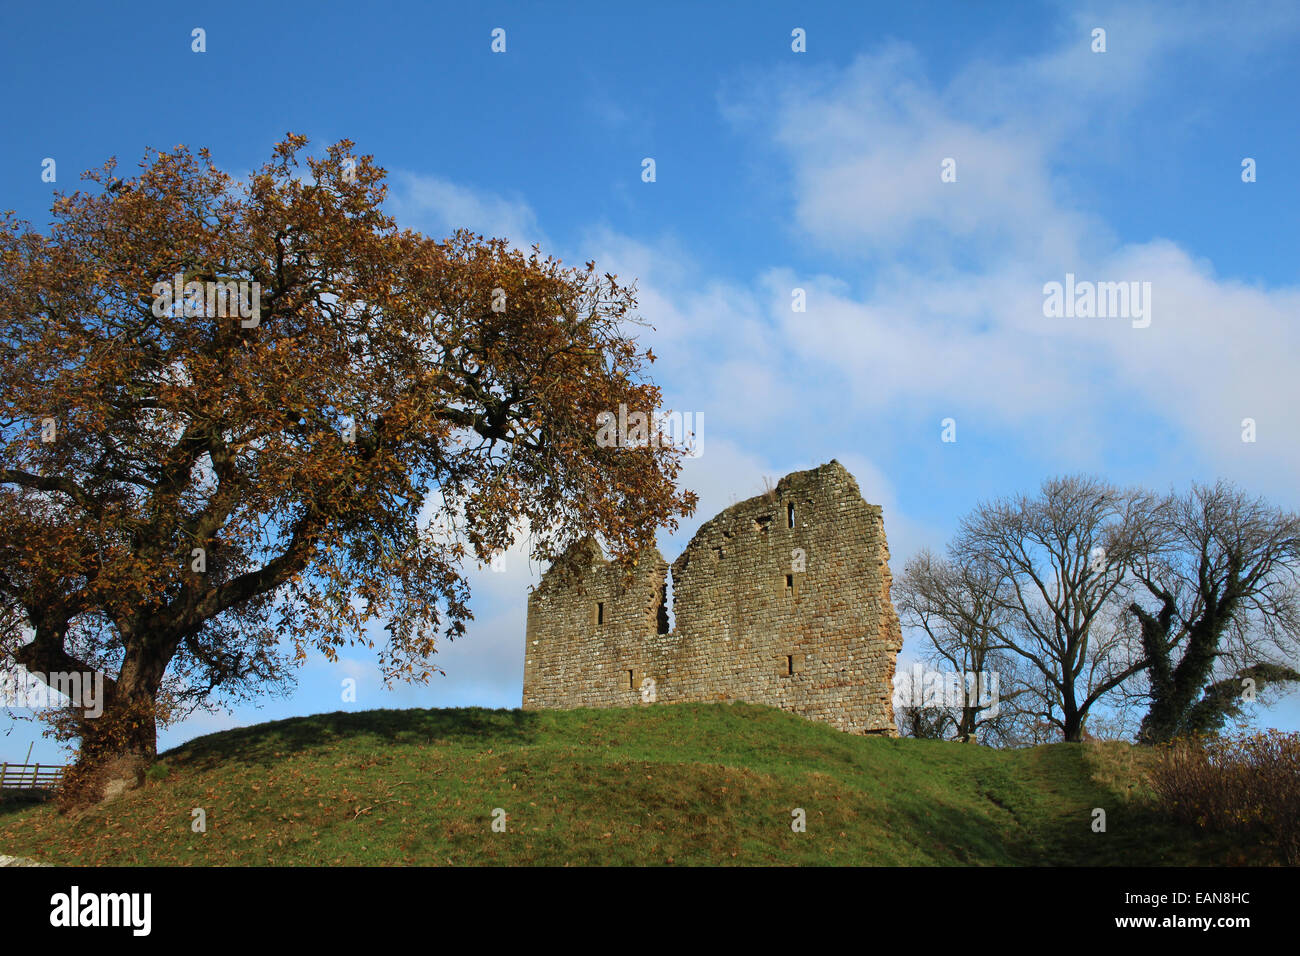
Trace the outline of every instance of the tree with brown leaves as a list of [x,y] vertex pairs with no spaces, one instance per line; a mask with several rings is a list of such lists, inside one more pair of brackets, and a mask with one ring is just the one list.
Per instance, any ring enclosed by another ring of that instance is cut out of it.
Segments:
[[149,152],[134,179],[117,180],[112,162],[82,178],[96,185],[56,199],[48,235],[5,213],[0,225],[0,628],[0,666],[36,674],[105,673],[103,716],[77,719],[78,779],[91,800],[103,789],[102,767],[126,765],[136,781],[156,752],[156,726],[200,705],[265,692],[314,646],[331,661],[345,641],[365,642],[368,622],[386,621],[380,661],[386,679],[427,680],[438,638],[460,636],[469,617],[464,561],[487,561],[526,532],[533,558],[547,561],[593,531],[626,563],[694,508],[695,496],[675,488],[682,450],[658,441],[606,448],[596,441],[598,415],[623,405],[654,415],[662,401],[633,335],[635,290],[588,263],[583,271],[461,231],[444,243],[401,229],[383,211],[384,171],[342,141],[300,167],[305,138],[291,135],[245,184],[214,167],[206,151]]

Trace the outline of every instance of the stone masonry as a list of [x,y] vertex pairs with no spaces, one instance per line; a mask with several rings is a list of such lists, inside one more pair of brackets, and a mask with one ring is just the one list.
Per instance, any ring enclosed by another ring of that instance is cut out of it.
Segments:
[[890,599],[891,578],[881,508],[863,501],[855,479],[835,460],[815,469],[786,475],[773,490],[730,507],[702,526],[672,567],[675,629],[668,630],[666,561],[655,547],[640,556],[628,580],[591,538],[574,545],[561,561],[578,567],[578,574],[566,577],[552,566],[529,597],[523,699],[524,709],[628,706],[687,701],[739,700],[776,706],[851,733],[893,736],[892,683],[902,633]]

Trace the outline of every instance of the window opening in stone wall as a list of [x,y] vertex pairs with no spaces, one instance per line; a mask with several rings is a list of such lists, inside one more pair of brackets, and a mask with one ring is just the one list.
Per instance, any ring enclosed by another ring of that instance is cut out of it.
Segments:
[[795,504],[791,502],[787,504],[787,515],[788,527],[792,529],[795,528]]
[[670,633],[671,627],[670,616],[670,603],[669,584],[665,583],[661,588],[659,605],[657,619],[657,633],[662,635]]
[[793,590],[794,582],[793,574],[786,574],[785,577],[785,586],[787,590]]
[[602,625],[605,623],[604,618],[604,602],[597,602],[596,607],[596,621],[597,625]]
[[794,673],[794,660],[792,655],[786,655],[786,672],[788,676],[792,676]]
[[626,671],[627,679],[627,686],[629,690],[635,690],[634,671],[630,669]]

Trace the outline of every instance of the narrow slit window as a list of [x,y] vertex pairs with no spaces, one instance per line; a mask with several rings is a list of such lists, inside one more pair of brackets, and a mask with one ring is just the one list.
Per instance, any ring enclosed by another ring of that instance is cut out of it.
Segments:
[[604,616],[604,602],[597,602],[596,607],[596,625],[602,625],[605,623]]
[[791,502],[787,504],[787,515],[788,527],[791,529],[795,528],[795,504]]
[[792,676],[794,673],[794,660],[792,655],[786,655],[786,672],[788,676]]
[[627,685],[629,690],[635,690],[634,671],[630,669],[626,671],[627,677]]
[[785,586],[787,590],[792,590],[794,585],[794,581],[793,574],[786,574],[785,577]]

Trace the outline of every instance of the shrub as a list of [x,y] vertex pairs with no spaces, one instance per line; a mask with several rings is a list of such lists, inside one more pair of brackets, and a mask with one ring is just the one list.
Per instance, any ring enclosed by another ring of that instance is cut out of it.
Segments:
[[1152,785],[1163,808],[1176,818],[1208,830],[1238,834],[1274,851],[1289,864],[1300,864],[1300,734],[1268,731],[1220,736],[1183,738],[1163,747],[1152,772]]

